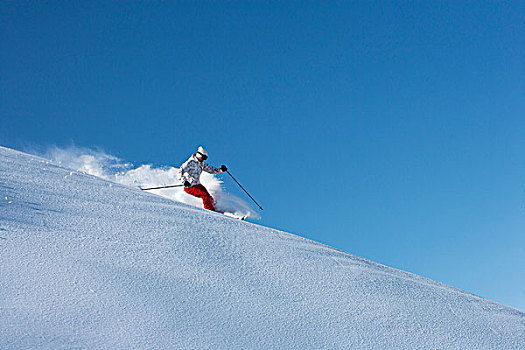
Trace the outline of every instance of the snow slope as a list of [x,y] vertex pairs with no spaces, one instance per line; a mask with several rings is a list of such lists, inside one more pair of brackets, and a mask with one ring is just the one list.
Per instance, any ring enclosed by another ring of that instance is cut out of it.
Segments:
[[525,349],[525,313],[406,272],[395,270],[294,235],[236,220],[61,167],[41,158],[0,147],[0,349],[7,349],[307,349]]

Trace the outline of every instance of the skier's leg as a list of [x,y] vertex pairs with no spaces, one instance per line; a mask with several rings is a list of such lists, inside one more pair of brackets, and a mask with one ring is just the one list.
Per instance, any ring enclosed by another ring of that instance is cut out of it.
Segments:
[[203,200],[204,208],[208,210],[215,211],[217,211],[216,210],[213,203],[213,198],[202,184],[201,184],[188,188],[184,188],[185,192],[194,196],[202,199]]

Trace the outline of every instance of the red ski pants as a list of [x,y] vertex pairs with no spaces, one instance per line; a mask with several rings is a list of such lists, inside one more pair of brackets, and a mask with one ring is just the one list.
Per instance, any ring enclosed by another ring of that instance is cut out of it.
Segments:
[[203,200],[204,208],[208,210],[215,211],[216,211],[213,203],[214,201],[213,197],[211,196],[207,190],[202,184],[199,184],[188,188],[184,188],[184,191],[189,194],[202,199]]

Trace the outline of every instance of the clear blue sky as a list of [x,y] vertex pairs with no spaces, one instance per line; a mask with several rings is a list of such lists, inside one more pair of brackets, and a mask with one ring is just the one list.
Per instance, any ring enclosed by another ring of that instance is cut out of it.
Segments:
[[[263,206],[261,224],[296,233],[370,259],[437,280],[525,311],[525,5],[523,1],[379,2],[129,2],[90,1],[44,2],[0,2],[0,145],[18,149],[39,145],[98,147],[135,164],[151,163],[157,166],[179,165],[200,143],[210,151],[210,164],[225,164]],[[242,196],[235,183],[226,177],[227,190]]]

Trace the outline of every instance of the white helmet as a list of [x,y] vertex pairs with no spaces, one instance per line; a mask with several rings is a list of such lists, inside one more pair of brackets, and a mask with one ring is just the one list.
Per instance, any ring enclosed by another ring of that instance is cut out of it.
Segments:
[[208,156],[207,151],[201,146],[199,146],[197,152],[197,153],[201,154],[204,158],[207,158]]

